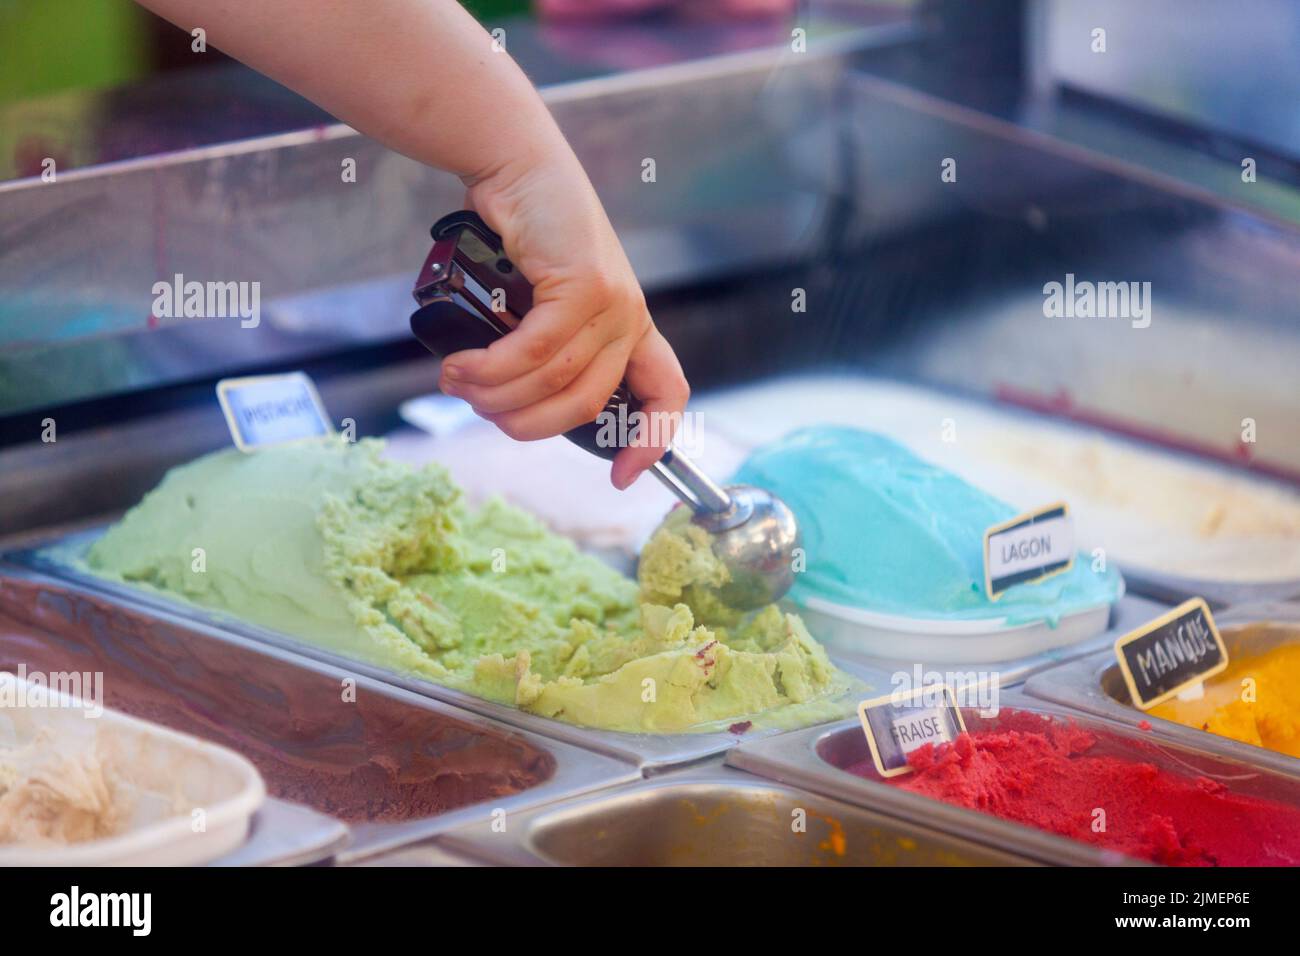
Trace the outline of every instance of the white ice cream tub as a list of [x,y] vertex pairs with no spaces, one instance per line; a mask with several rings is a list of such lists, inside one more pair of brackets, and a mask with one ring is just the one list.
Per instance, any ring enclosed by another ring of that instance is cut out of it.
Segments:
[[963,619],[941,619],[906,617],[837,604],[820,598],[807,598],[797,608],[812,634],[833,652],[893,659],[941,660],[959,663],[986,664],[1008,661],[1075,645],[1106,631],[1111,607],[1108,602],[1060,616],[1054,626],[1043,620],[1011,625],[1006,618]]
[[246,840],[252,818],[265,799],[265,785],[256,768],[245,758],[227,749],[115,711],[97,708],[74,696],[8,673],[0,673],[0,748],[7,750],[39,741],[43,753],[71,757],[92,749],[121,783],[128,807],[122,829],[112,836],[71,844],[0,844],[0,866],[198,865],[210,862],[238,848]]

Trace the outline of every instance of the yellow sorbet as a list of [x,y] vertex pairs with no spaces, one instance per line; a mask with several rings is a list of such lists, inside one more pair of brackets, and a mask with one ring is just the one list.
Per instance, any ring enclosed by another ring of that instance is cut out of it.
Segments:
[[1258,655],[1231,660],[1228,668],[1206,683],[1204,697],[1196,700],[1171,699],[1150,709],[1150,715],[1300,758],[1300,646],[1299,642],[1279,646]]

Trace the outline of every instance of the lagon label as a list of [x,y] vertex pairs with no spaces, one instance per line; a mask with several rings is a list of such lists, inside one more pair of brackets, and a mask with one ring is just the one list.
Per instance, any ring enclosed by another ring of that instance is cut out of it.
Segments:
[[1010,588],[1016,585],[1039,580],[1069,570],[1073,563],[1075,551],[1073,528],[1067,506],[1057,502],[986,529],[984,540],[985,590],[990,599],[996,601]]

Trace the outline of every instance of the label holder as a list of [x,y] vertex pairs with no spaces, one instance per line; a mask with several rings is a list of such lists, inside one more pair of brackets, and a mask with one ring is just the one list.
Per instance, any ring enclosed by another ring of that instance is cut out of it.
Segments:
[[[234,443],[241,452],[248,453],[269,445],[290,444],[318,440],[337,434],[313,380],[302,371],[286,373],[221,379],[216,386],[217,397]],[[240,392],[251,389],[259,389],[265,392],[272,392],[278,387],[287,396],[294,398],[299,402],[306,401],[310,414],[297,414],[302,421],[311,423],[311,430],[291,437],[258,441],[255,434],[247,434],[239,416]]]
[[[1205,600],[1198,597],[1189,600],[1117,639],[1114,644],[1114,651],[1120,671],[1134,705],[1142,711],[1146,711],[1224,671],[1229,664],[1227,648]],[[1165,689],[1149,699],[1142,697],[1125,648],[1165,630],[1167,626],[1183,619],[1191,619],[1197,616],[1203,619],[1218,650],[1218,660],[1205,670],[1192,673],[1176,685]]]
[[[936,744],[949,742],[967,730],[953,688],[947,684],[916,687],[905,693],[898,692],[860,702],[858,713],[877,773],[885,779],[913,772],[906,760],[907,751],[892,742],[888,744],[890,762],[887,766],[881,744],[877,738],[877,730],[893,725],[894,720],[885,715],[887,709],[894,711],[909,709],[939,711],[947,717],[947,736],[932,742]],[[942,699],[938,704],[914,704],[917,698],[938,692]]]
[[1053,565],[1043,573],[1022,577],[1014,575],[1018,579],[1005,584],[995,591],[990,559],[990,544],[993,538],[1010,530],[1048,520],[1062,519],[1071,520],[1068,506],[1063,500],[1024,513],[986,529],[983,539],[983,557],[985,594],[990,601],[996,602],[1013,586],[1023,583],[1036,583],[1070,571],[1074,565],[1075,555],[1074,543],[1071,535],[1069,555],[1063,565]]

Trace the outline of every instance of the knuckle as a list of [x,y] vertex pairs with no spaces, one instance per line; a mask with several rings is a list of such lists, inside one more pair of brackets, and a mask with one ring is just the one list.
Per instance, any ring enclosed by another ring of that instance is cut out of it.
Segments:
[[634,283],[628,291],[629,299],[629,306],[636,314],[642,325],[648,325],[650,321],[650,315],[644,291],[639,284]]
[[597,269],[589,277],[587,281],[589,294],[598,304],[607,305],[615,301],[620,295],[622,284],[615,276],[605,270]]
[[553,335],[540,333],[534,335],[525,343],[524,350],[525,357],[534,364],[539,364],[549,359],[554,352],[557,344]]
[[593,393],[583,396],[578,407],[578,413],[581,417],[580,424],[595,420],[604,409],[608,401],[609,395],[601,393]]
[[554,394],[568,385],[571,380],[571,376],[567,367],[563,365],[555,364],[543,370],[542,383],[548,394]]
[[639,327],[649,322],[649,314],[643,290],[633,277],[600,270],[592,275],[590,291],[594,313],[612,313],[624,324],[631,323]]

